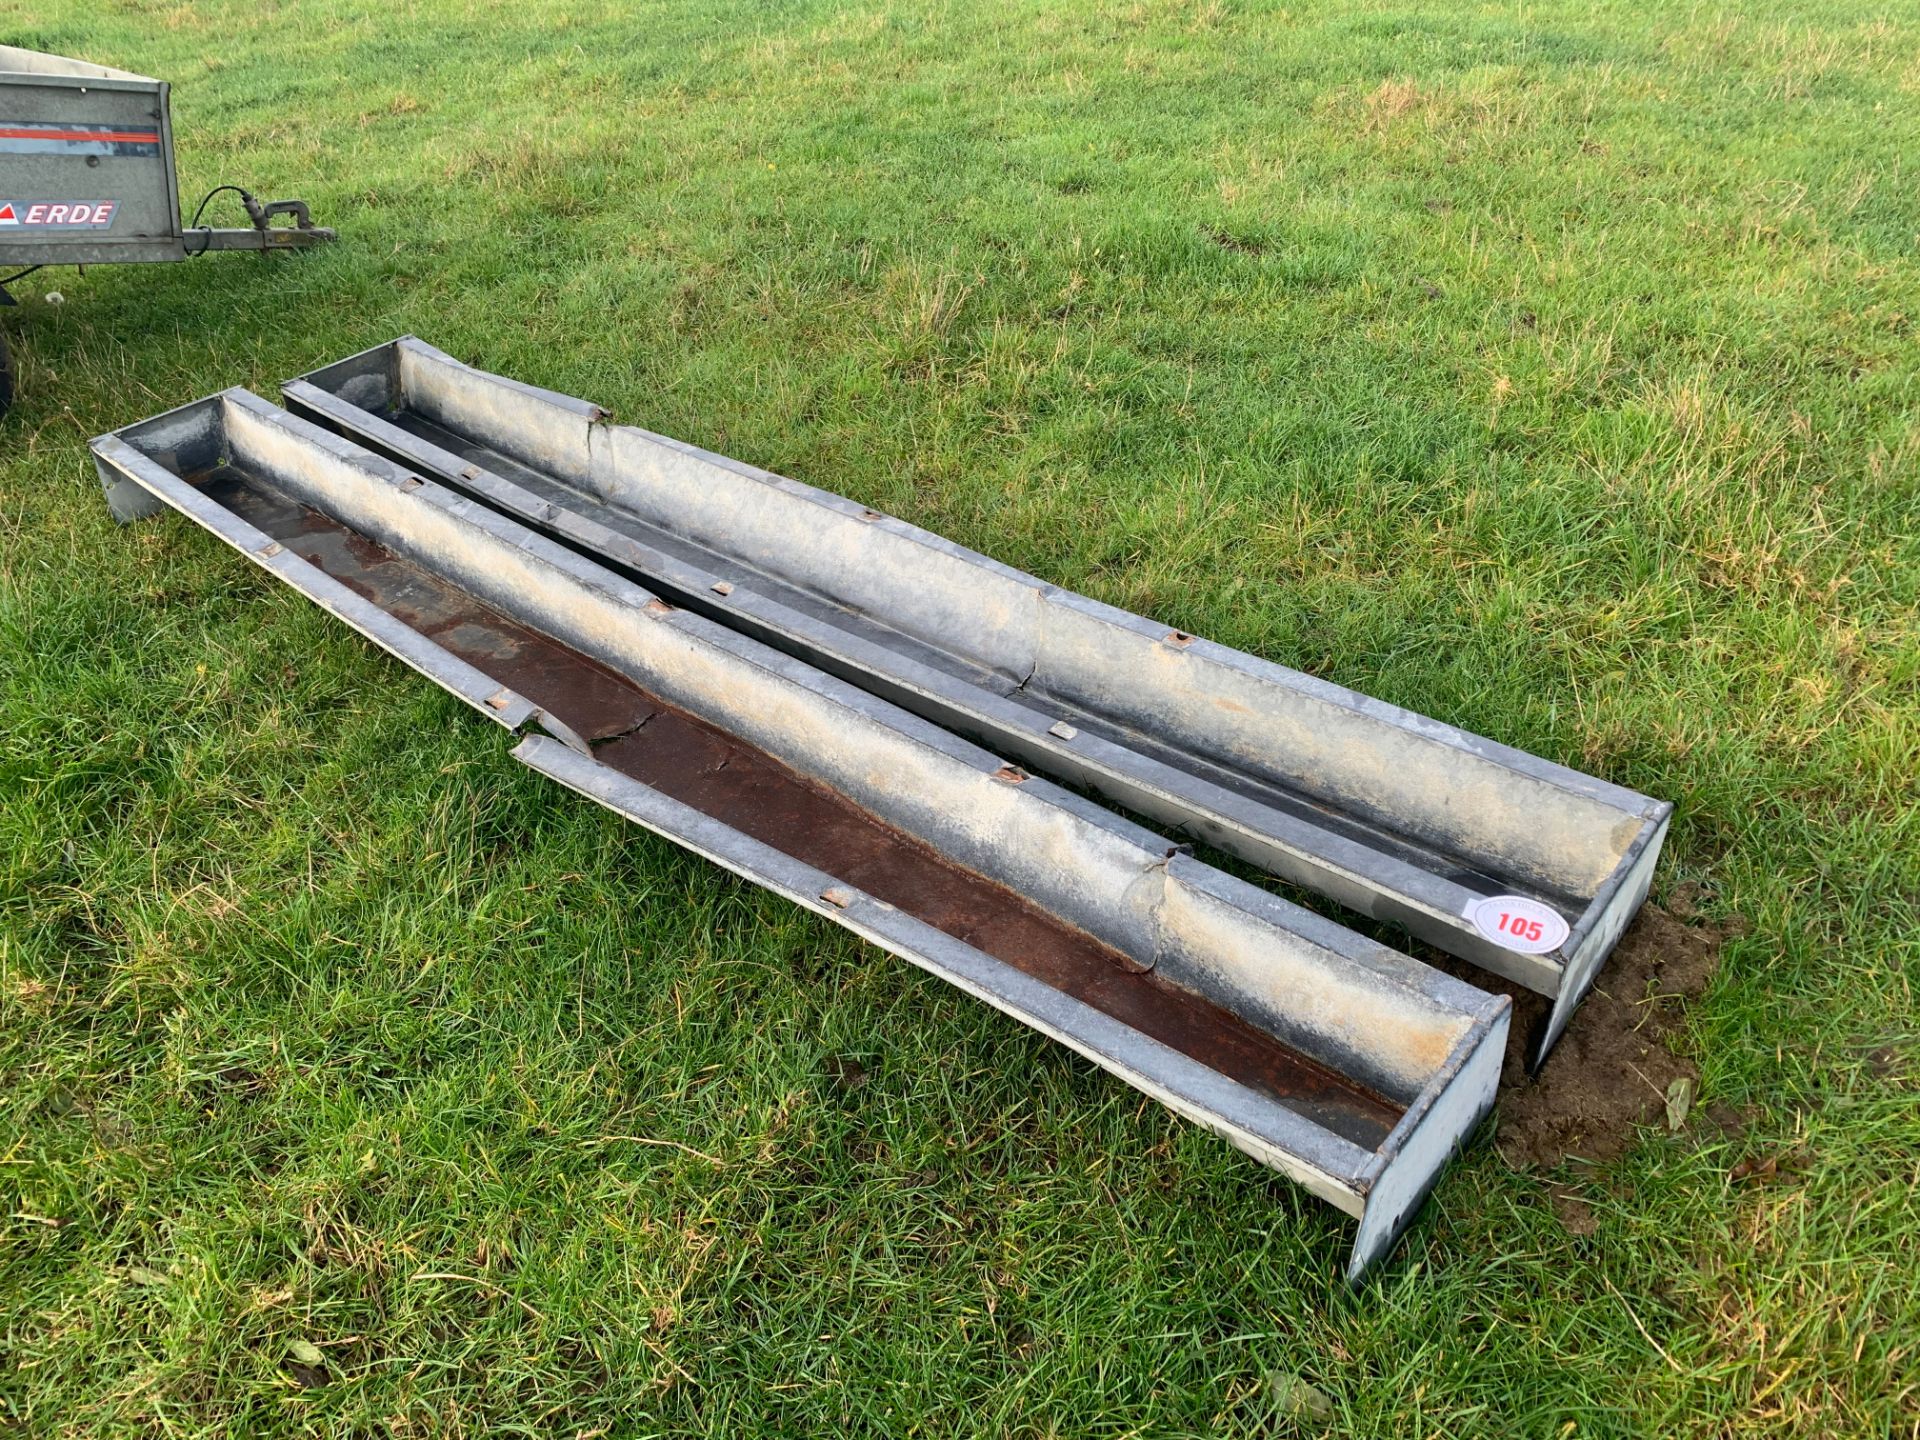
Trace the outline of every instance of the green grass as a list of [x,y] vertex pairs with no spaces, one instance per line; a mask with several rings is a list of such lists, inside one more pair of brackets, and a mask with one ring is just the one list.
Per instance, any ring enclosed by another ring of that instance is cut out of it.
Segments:
[[[1912,1435],[1920,1425],[1915,958],[1920,946],[1920,265],[1920,14],[1841,0],[1312,7],[1032,0],[852,11],[828,4],[182,3],[0,3],[0,36],[170,78],[184,196],[228,179],[309,198],[341,243],[288,264],[241,258],[34,276],[5,320],[23,391],[0,448],[0,1429],[54,1436],[827,1434]],[[1340,1218],[1075,1058],[903,964],[522,772],[487,725],[179,519],[116,530],[97,499],[85,438],[224,386],[277,380],[407,330],[476,363],[608,404],[630,420],[844,492],[1072,587],[1677,801],[1655,897],[1698,886],[1708,916],[1747,922],[1689,1031],[1708,1101],[1751,1110],[1744,1133],[1649,1134],[1622,1162],[1556,1177],[1596,1208],[1596,1236],[1565,1235],[1543,1181],[1474,1146],[1369,1290],[1344,1291]],[[1732,1184],[1731,1166],[1792,1151],[1771,1183]]]

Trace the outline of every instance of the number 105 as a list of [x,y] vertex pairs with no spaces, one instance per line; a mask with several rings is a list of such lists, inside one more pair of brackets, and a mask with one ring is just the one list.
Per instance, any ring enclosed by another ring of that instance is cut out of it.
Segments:
[[1500,916],[1497,928],[1519,939],[1537,942],[1543,938],[1544,929],[1541,921],[1513,915],[1503,912]]

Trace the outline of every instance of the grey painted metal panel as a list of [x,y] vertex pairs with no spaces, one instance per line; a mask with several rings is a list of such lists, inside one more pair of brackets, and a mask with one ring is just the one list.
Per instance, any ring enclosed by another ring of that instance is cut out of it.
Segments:
[[[183,231],[175,174],[168,86],[163,82],[81,61],[0,45],[0,266],[178,261],[208,251],[280,251],[304,248],[333,238],[333,231],[311,225],[304,204],[278,201],[262,210],[246,199],[254,225],[243,228],[194,227],[190,235]],[[274,216],[291,216],[291,223],[273,224]]]
[[[503,516],[237,390],[95,440],[94,455],[115,513],[129,518],[161,505],[182,512],[509,729],[540,725],[514,752],[531,767],[938,974],[1065,1044],[1361,1219],[1349,1273],[1355,1279],[1387,1248],[1456,1146],[1490,1107],[1511,1006],[1200,863],[1154,835],[846,682],[681,608]],[[720,743],[776,790],[782,775],[861,825],[871,853],[808,852],[804,841],[699,780],[671,747],[675,735]],[[988,934],[999,921],[1032,926],[1099,961],[1091,985],[1059,968],[1053,948],[1029,954]],[[895,886],[876,856],[921,867],[909,872],[987,909],[948,916],[913,886]],[[655,708],[586,724],[574,704],[597,685]],[[1284,1085],[1260,1065],[1291,1054],[1303,1069]],[[1208,1028],[1183,1031],[1162,1022],[1177,1012]],[[1107,994],[1126,987],[1132,1010]]]
[[[289,406],[621,570],[665,596],[1159,823],[1178,829],[1555,999],[1534,1055],[1544,1057],[1647,891],[1671,806],[1379,701],[1070,593],[843,498],[643,430],[615,424],[598,406],[469,368],[410,336],[287,383]],[[1509,894],[1546,906],[1566,924],[1566,940],[1540,955],[1488,936],[1470,918],[1478,901]]]
[[[163,82],[75,60],[0,46],[0,266],[178,260],[185,257],[174,167],[168,86]],[[85,207],[88,219],[78,224],[68,219],[76,207]],[[113,207],[103,224],[93,217],[103,204]]]

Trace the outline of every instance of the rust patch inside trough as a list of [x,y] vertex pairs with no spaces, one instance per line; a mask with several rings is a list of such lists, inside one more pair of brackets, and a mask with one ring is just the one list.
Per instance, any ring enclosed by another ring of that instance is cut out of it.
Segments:
[[476,598],[244,472],[225,467],[189,478],[214,500],[398,619],[545,709],[589,741],[599,761],[873,896],[1081,1001],[1366,1148],[1377,1148],[1404,1112],[1403,1107],[1307,1057],[1212,1002],[1170,984],[1124,955],[978,873],[962,868],[838,794],[575,652],[492,609]]

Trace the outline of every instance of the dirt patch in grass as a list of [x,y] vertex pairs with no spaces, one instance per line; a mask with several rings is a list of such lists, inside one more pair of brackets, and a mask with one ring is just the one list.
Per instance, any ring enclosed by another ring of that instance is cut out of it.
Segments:
[[1256,256],[1264,255],[1268,249],[1267,243],[1261,239],[1235,234],[1220,228],[1203,229],[1205,237],[1222,248],[1232,252]]
[[1615,951],[1536,1080],[1525,1075],[1525,1044],[1550,1007],[1543,997],[1508,987],[1516,1008],[1498,1105],[1496,1149],[1516,1169],[1549,1169],[1568,1159],[1603,1162],[1624,1153],[1640,1124],[1667,1123],[1674,1083],[1687,1081],[1688,1095],[1697,1094],[1698,1068],[1674,1047],[1688,1006],[1703,993],[1718,964],[1725,930],[1685,924],[1668,911],[1645,905]]
[[1556,1188],[1550,1192],[1550,1200],[1555,1214],[1568,1234],[1579,1237],[1591,1236],[1599,1230],[1599,1218],[1583,1196]]

